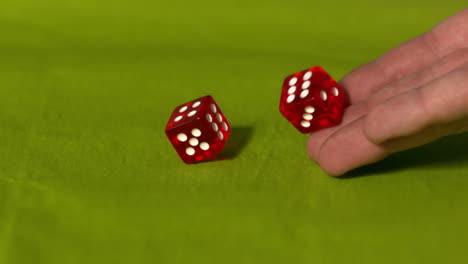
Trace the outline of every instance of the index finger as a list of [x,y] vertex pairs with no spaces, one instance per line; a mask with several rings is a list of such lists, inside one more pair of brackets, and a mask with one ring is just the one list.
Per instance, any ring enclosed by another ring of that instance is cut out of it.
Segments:
[[458,49],[463,48],[468,46],[468,8],[467,8],[443,21],[428,32],[421,35],[389,51],[377,59],[358,68],[347,75],[341,80],[341,84],[347,89],[351,102],[354,103],[365,100],[371,94],[383,86],[402,77],[403,76],[421,69],[433,63],[442,57]]

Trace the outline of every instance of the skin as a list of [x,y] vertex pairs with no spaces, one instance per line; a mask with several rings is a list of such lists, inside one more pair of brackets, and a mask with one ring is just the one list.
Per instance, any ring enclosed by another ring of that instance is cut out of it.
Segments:
[[443,21],[431,30],[391,50],[379,58],[356,69],[344,77],[340,82],[348,94],[351,104],[344,113],[342,124],[313,134],[308,138],[307,151],[312,160],[319,164],[324,171],[333,176],[340,176],[351,170],[383,159],[393,153],[423,145],[441,137],[468,131],[468,8],[467,8]]

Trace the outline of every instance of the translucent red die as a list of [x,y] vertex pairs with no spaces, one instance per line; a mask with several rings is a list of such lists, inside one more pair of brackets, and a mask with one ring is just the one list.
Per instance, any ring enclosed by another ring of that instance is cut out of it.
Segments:
[[280,102],[280,111],[292,125],[302,133],[309,133],[340,124],[342,119],[343,113],[348,104],[348,100],[344,90],[322,67],[317,66],[294,74],[289,76],[284,80]]
[[210,96],[205,96],[179,106],[175,109],[170,117],[165,130],[167,136],[181,159],[186,163],[195,163],[211,157],[220,152],[223,148],[229,137],[231,128],[226,118],[214,99]]

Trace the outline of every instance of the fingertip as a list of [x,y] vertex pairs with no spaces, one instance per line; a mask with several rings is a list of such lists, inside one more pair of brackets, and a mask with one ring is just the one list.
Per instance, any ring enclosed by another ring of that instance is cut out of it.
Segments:
[[396,101],[392,98],[376,106],[367,114],[363,120],[362,133],[367,140],[376,145],[380,145],[397,136],[400,130],[400,128],[404,123],[408,116],[403,116],[402,112],[410,114],[415,110],[409,107],[407,102],[400,102],[399,97]]
[[321,167],[321,168],[328,176],[333,177],[337,177],[337,178],[342,176],[349,170],[339,170],[335,168],[333,168]]
[[320,151],[324,143],[330,135],[334,132],[336,128],[329,128],[319,131],[318,131],[310,135],[307,141],[306,148],[307,153],[313,161],[318,161]]
[[326,145],[333,144],[333,140],[330,144],[328,138],[329,137],[324,138],[320,138],[314,135],[310,135],[308,139],[307,144],[306,151],[310,159],[322,169],[327,175],[335,177],[340,176],[346,172],[339,170],[337,166],[331,163],[328,158],[322,159],[321,156],[321,151],[325,144]]
[[329,163],[328,160],[320,160],[320,154],[321,146],[327,142],[322,142],[318,145],[317,142],[312,136],[310,136],[307,143],[307,148],[306,150],[308,155],[312,162],[313,162],[319,166],[326,174],[330,176],[337,177],[342,175],[347,171],[342,171],[336,168],[338,168],[338,167],[334,165]]
[[382,106],[378,106],[372,110],[364,119],[363,122],[364,124],[362,128],[363,129],[363,133],[367,140],[377,145],[382,143],[386,140],[382,137],[381,129],[382,129],[381,119],[382,113],[382,109],[381,111]]
[[307,141],[306,148],[306,152],[311,160],[314,161],[316,161],[316,157],[317,157],[316,153],[319,152],[315,149],[318,148],[317,144],[313,144],[315,143],[312,137],[313,136],[309,136],[308,140]]
[[358,167],[381,160],[388,154],[387,150],[369,141],[363,134],[363,117],[342,128],[327,139],[321,148],[319,155],[318,162],[320,166],[328,175],[338,177]]

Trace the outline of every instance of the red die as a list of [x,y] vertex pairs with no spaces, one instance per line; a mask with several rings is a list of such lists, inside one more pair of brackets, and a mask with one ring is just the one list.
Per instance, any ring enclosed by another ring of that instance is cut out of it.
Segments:
[[200,161],[210,157],[214,155],[222,150],[230,134],[230,125],[222,112],[214,100],[211,96],[206,96],[177,107],[173,112],[166,126],[165,132],[178,154],[185,163],[192,163]]
[[344,110],[348,105],[347,99],[344,91],[335,80],[328,75],[322,67],[313,67],[307,70],[299,72],[287,77],[284,81],[280,102],[280,111],[289,121],[293,125],[302,133],[310,133],[325,128],[337,125],[341,122]]

